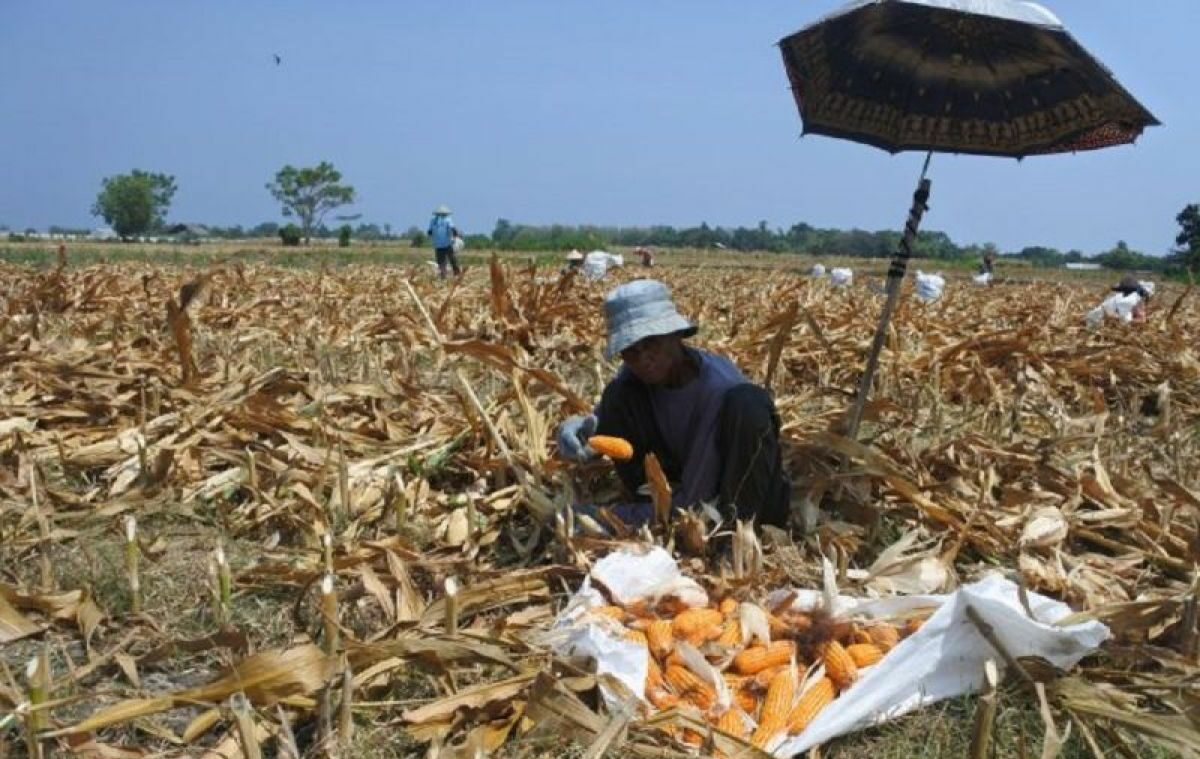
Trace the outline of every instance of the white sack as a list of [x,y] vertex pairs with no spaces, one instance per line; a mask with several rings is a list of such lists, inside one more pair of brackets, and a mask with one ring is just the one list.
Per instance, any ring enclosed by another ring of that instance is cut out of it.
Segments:
[[1106,316],[1117,318],[1126,323],[1130,323],[1132,319],[1132,313],[1134,309],[1141,301],[1140,295],[1136,293],[1125,295],[1114,293],[1104,300],[1101,307]]
[[826,272],[824,265],[817,263],[812,266],[809,273],[812,278],[821,278],[825,276]]
[[853,271],[848,268],[839,268],[833,268],[830,272],[830,280],[832,285],[839,287],[852,285],[853,279]]
[[940,273],[926,274],[918,270],[915,277],[915,292],[917,297],[926,303],[938,300],[942,296],[945,285],[945,279]]
[[978,285],[988,285],[992,277],[991,272],[983,272],[973,276],[974,283]]
[[[879,664],[862,670],[862,676],[842,698],[820,713],[801,735],[788,739],[772,751],[776,757],[793,757],[834,738],[887,721],[935,702],[981,689],[984,661],[992,658],[1001,669],[1004,663],[965,615],[970,603],[1013,656],[1040,656],[1065,670],[1093,651],[1108,637],[1108,628],[1096,621],[1058,628],[1053,623],[1071,613],[1069,606],[1035,593],[1027,593],[1032,619],[1023,609],[1016,584],[996,574],[946,595],[897,596],[878,599],[864,599],[835,594],[833,588],[798,591],[793,606],[807,610],[832,593],[837,613],[872,618],[881,618],[930,607],[937,608],[920,629],[889,652]],[[621,639],[617,623],[606,618],[586,616],[586,610],[606,603],[588,578],[543,641],[562,653],[594,657],[598,674],[610,673],[632,692],[642,696],[648,660],[645,646]],[[669,553],[657,547],[644,553],[625,551],[609,555],[596,564],[592,572],[623,604],[641,598],[677,593],[693,604],[708,604],[702,588],[682,575]],[[600,689],[610,707],[619,704],[622,697],[602,684]],[[771,595],[777,598],[787,590],[782,589]]]

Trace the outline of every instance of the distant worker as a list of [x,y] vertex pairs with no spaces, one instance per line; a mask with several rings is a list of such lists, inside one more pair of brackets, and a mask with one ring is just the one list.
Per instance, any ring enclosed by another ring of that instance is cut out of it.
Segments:
[[574,272],[578,272],[582,267],[585,258],[583,254],[576,249],[572,249],[566,256],[566,264],[560,270],[560,274],[564,275]]
[[456,277],[461,274],[461,269],[457,259],[456,248],[456,242],[462,238],[453,221],[450,208],[445,205],[440,205],[435,211],[428,229],[428,233],[435,251],[436,260],[440,278],[446,278],[451,268]]
[[559,454],[567,460],[586,461],[598,456],[587,442],[595,434],[621,437],[633,445],[633,459],[615,464],[627,501],[607,511],[632,528],[652,520],[653,509],[643,489],[646,482],[643,457],[654,452],[673,489],[673,506],[678,509],[699,507],[701,503],[713,503],[725,519],[738,518],[784,527],[788,522],[790,485],[782,465],[779,416],[769,392],[750,382],[728,358],[687,346],[683,340],[694,335],[699,328],[679,314],[664,283],[645,278],[620,285],[606,295],[604,305],[607,327],[607,357],[620,356],[623,366],[605,388],[593,415],[573,416],[562,423],[558,435]]
[[1123,296],[1127,296],[1135,294],[1139,296],[1139,301],[1133,308],[1131,315],[1133,321],[1141,322],[1146,320],[1148,304],[1151,298],[1152,292],[1131,273],[1122,277],[1118,284],[1112,287],[1110,291],[1118,293]]
[[639,246],[633,251],[636,256],[640,257],[642,267],[651,268],[654,266],[654,253],[652,248]]
[[993,251],[989,250],[984,253],[979,271],[980,274],[986,274],[990,275],[994,274],[995,254]]

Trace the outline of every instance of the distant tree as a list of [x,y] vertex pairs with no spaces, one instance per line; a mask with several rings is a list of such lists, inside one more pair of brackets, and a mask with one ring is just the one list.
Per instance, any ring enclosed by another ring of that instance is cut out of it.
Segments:
[[278,229],[279,236],[284,247],[290,247],[299,246],[302,236],[302,230],[294,224],[290,223]]
[[134,169],[131,173],[112,176],[104,179],[102,188],[91,210],[92,215],[102,217],[118,235],[125,238],[144,233],[161,225],[177,187],[173,176]]
[[338,247],[346,248],[350,246],[352,235],[352,228],[347,224],[343,224],[338,230]]
[[1171,256],[1171,261],[1193,272],[1200,271],[1200,204],[1190,204],[1184,208],[1176,218],[1181,229],[1176,239],[1178,247]]
[[279,232],[280,225],[274,222],[265,222],[259,224],[252,228],[247,233],[249,237],[258,238],[269,238],[277,236]]
[[331,210],[353,202],[355,198],[354,187],[340,184],[342,176],[331,163],[323,161],[315,167],[294,167],[288,164],[276,173],[274,181],[265,186],[281,204],[285,218],[293,216],[299,218],[303,237],[306,243],[311,239],[314,228],[320,225],[326,213]]
[[416,248],[424,247],[426,244],[426,233],[418,227],[413,224],[404,232],[403,237],[409,240],[411,247]]

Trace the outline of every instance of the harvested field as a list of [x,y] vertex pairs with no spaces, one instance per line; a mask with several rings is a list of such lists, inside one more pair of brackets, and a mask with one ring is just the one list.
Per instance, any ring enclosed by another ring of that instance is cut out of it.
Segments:
[[[194,270],[137,263],[42,269],[0,263],[0,704],[0,739],[23,757],[32,726],[49,746],[89,756],[266,755],[419,756],[430,742],[448,754],[561,755],[560,740],[587,746],[615,737],[584,663],[558,659],[535,642],[592,562],[615,547],[609,539],[569,535],[555,517],[573,496],[590,501],[614,493],[606,464],[571,467],[553,458],[553,430],[562,416],[588,409],[616,367],[603,359],[602,293],[642,272],[631,267],[598,284],[497,260],[453,284],[437,282],[425,266],[286,269],[241,262]],[[1056,282],[979,288],[957,279],[932,306],[906,296],[897,312],[860,442],[838,436],[883,299],[861,282],[844,291],[774,270],[655,268],[700,329],[698,345],[730,355],[753,380],[771,385],[782,419],[797,522],[810,530],[767,534],[762,570],[733,578],[717,541],[686,565],[697,578],[743,600],[760,601],[771,588],[819,586],[820,556],[833,558],[848,592],[934,592],[997,569],[1110,625],[1116,637],[1070,673],[1028,664],[1075,756],[1200,752],[1195,680],[1199,665],[1195,567],[1200,551],[1200,307],[1183,287],[1161,287],[1149,323],[1085,329],[1082,316],[1103,297],[1103,285]],[[634,714],[616,755],[683,756],[688,713]],[[1026,717],[1037,712],[1038,696],[1013,684],[1003,697]],[[856,756],[851,739],[828,747],[832,756]]]

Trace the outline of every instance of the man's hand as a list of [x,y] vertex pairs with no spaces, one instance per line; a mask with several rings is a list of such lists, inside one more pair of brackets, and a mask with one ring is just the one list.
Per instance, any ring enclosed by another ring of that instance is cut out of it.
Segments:
[[587,445],[587,439],[596,433],[597,421],[595,415],[580,415],[568,418],[561,425],[558,432],[558,446],[561,458],[581,463],[596,458],[597,454]]

